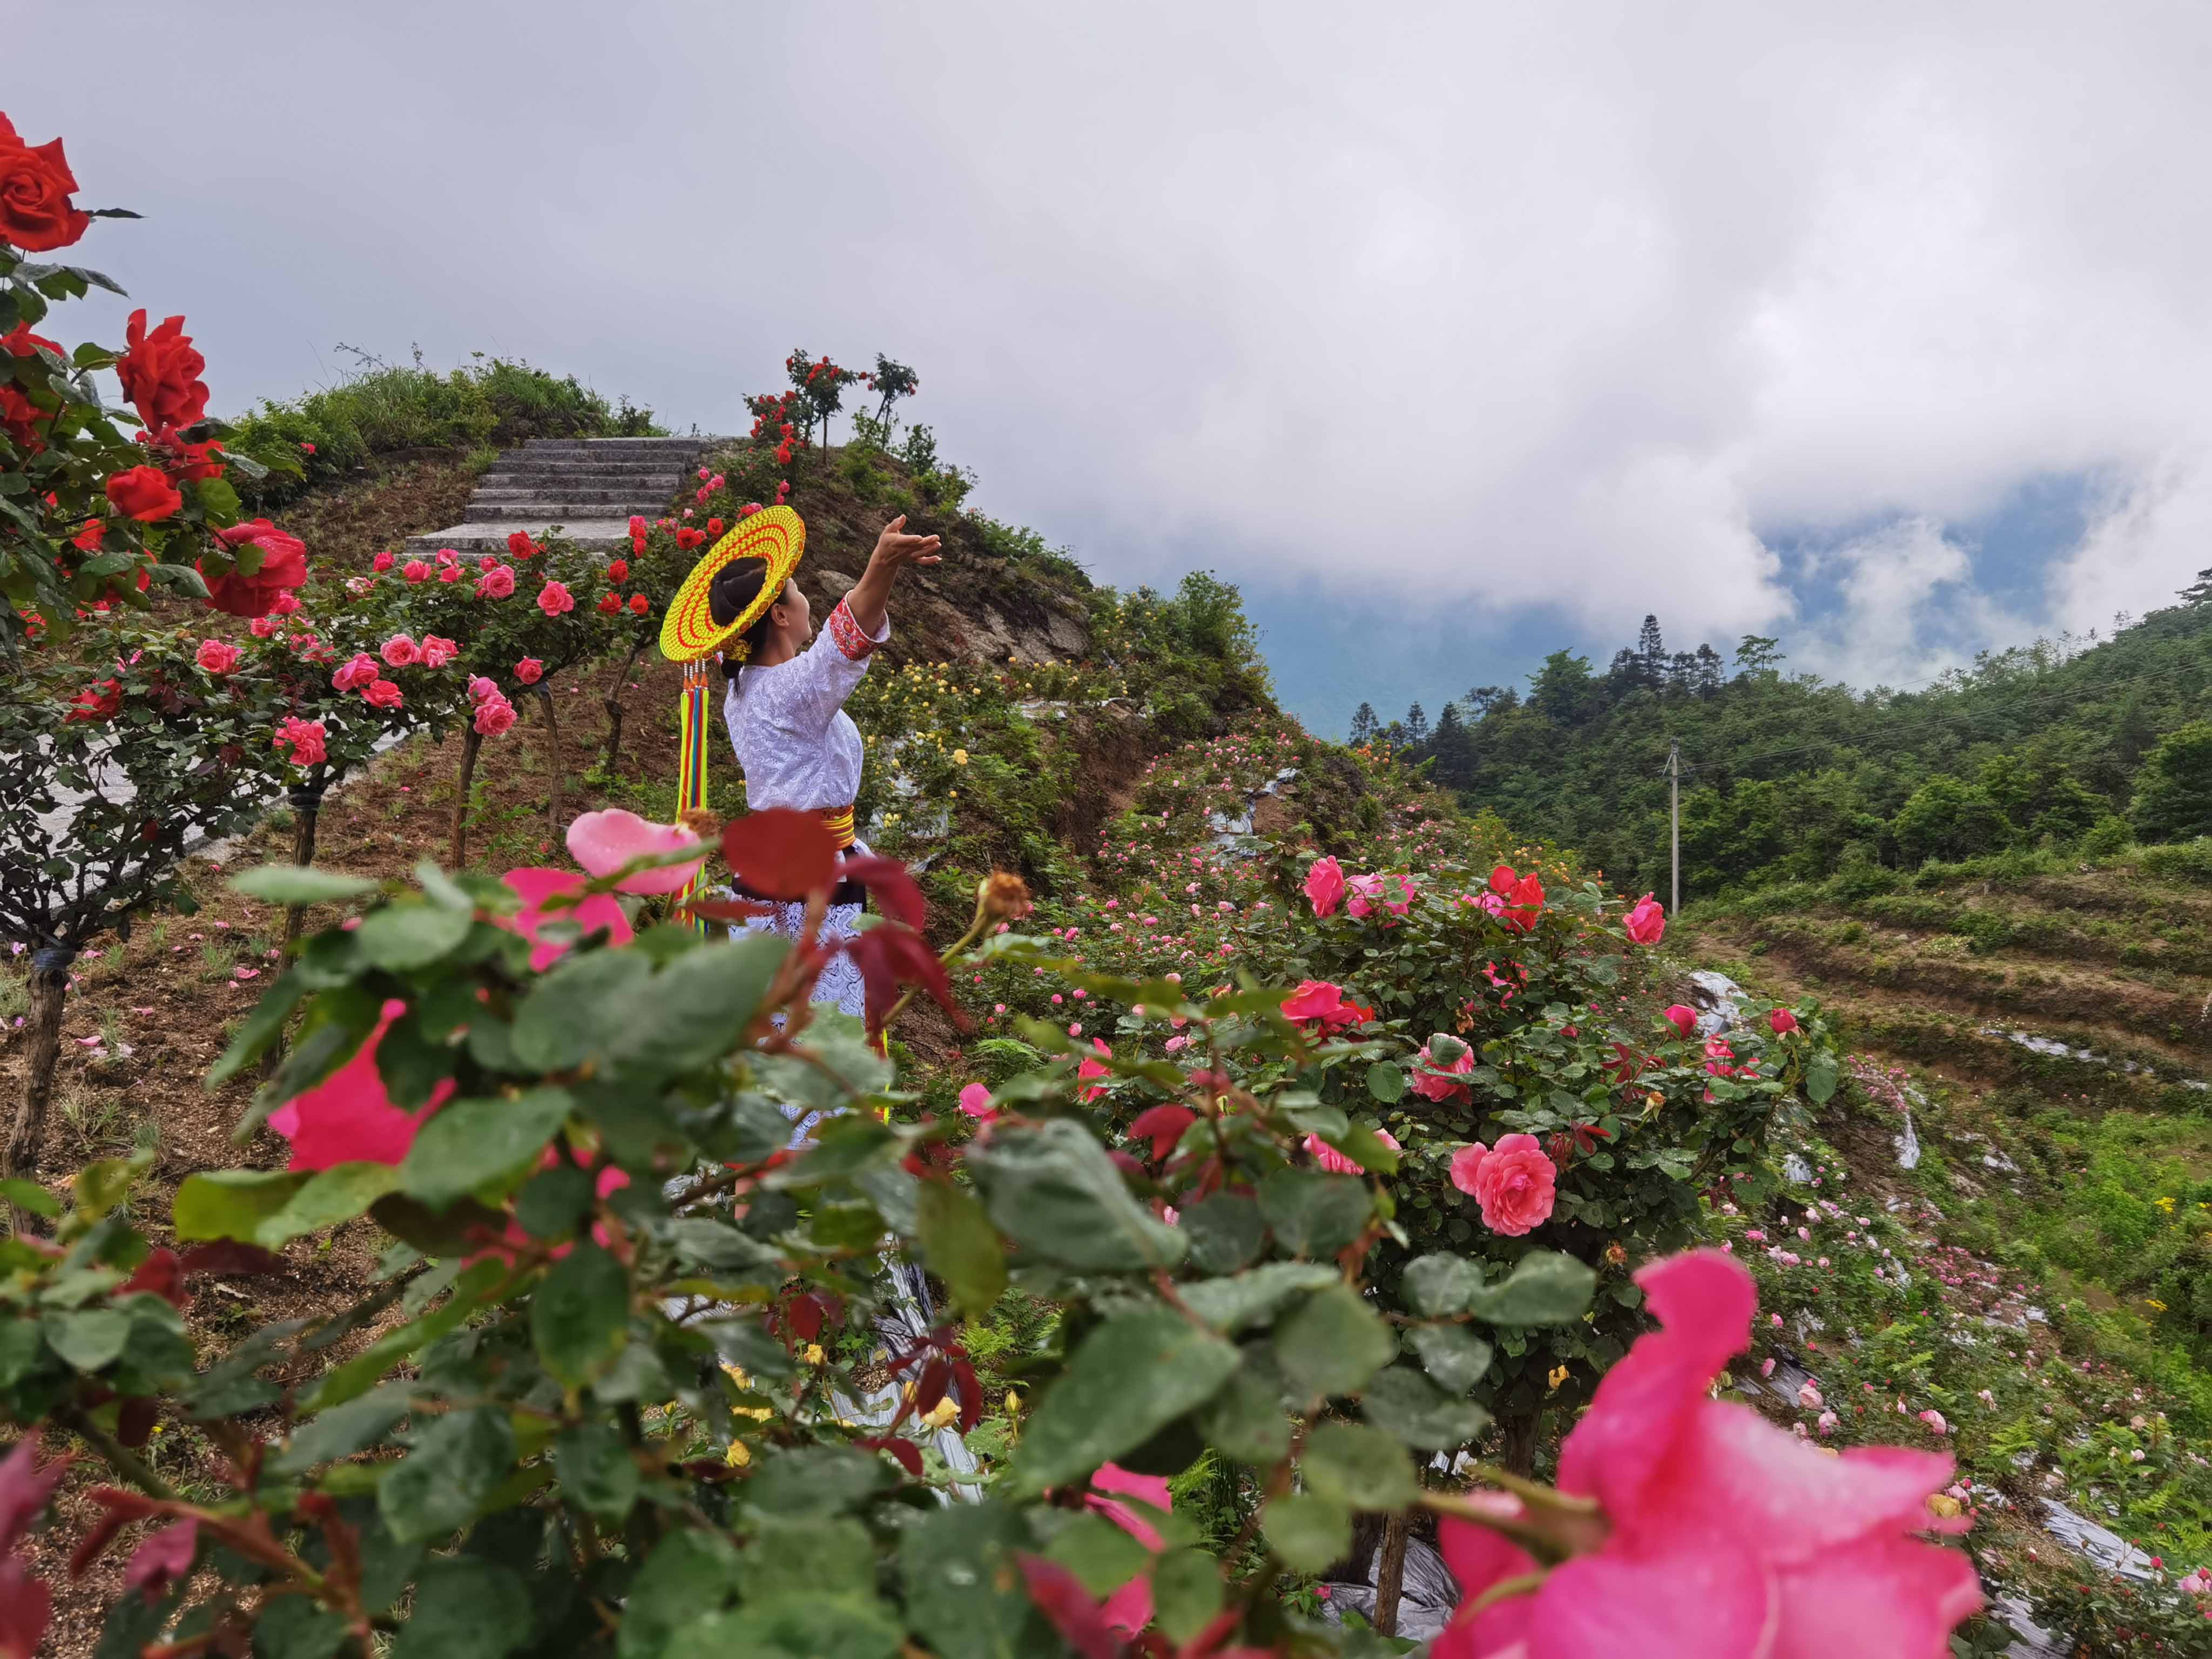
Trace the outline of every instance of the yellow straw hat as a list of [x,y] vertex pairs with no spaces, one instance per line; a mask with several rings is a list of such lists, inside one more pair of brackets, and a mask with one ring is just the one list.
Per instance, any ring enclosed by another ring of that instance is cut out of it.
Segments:
[[[805,528],[795,509],[776,505],[744,517],[712,547],[683,582],[666,610],[659,642],[663,656],[675,662],[690,662],[706,657],[751,626],[781,598],[785,584],[804,556]],[[739,558],[761,558],[767,565],[766,577],[755,599],[726,626],[716,627],[712,617],[708,593],[714,578],[726,565]]]

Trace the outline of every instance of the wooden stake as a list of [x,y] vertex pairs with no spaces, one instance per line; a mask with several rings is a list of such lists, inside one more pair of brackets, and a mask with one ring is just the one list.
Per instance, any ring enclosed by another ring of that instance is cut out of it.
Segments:
[[467,820],[474,769],[483,738],[471,724],[464,732],[464,744],[459,769],[458,788],[453,812],[448,861],[453,869],[457,872],[465,867]]
[[541,684],[536,689],[544,717],[547,744],[550,756],[550,780],[549,805],[549,837],[557,842],[562,838],[564,813],[562,771],[563,760],[556,707],[550,687]]
[[1381,1636],[1394,1637],[1396,1633],[1409,1523],[1408,1512],[1402,1510],[1389,1516],[1377,1555],[1373,1628]]
[[646,641],[642,638],[632,648],[602,706],[608,715],[608,729],[600,763],[602,771],[611,776],[615,768],[623,730],[625,706],[621,700],[621,692],[627,684],[627,678],[639,656],[646,647]]
[[70,977],[69,969],[77,953],[73,948],[35,951],[30,979],[27,1033],[29,1047],[25,1085],[0,1168],[0,1173],[11,1177],[29,1175],[38,1165],[51,1099]]

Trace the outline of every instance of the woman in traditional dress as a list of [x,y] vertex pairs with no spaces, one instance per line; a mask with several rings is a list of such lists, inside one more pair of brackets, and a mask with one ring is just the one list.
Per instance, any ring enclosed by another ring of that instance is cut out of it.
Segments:
[[[854,836],[854,811],[865,757],[864,740],[843,706],[866,672],[871,655],[889,636],[888,600],[902,568],[940,562],[939,537],[904,533],[902,515],[883,528],[863,575],[835,606],[817,638],[811,607],[793,575],[804,552],[805,527],[795,511],[781,506],[750,515],[723,538],[691,575],[671,607],[662,648],[670,654],[671,632],[678,635],[682,659],[695,661],[719,645],[728,680],[723,707],[729,738],[745,778],[747,808],[787,807],[820,813],[843,848],[866,852]],[[820,975],[813,997],[856,1018],[864,1014],[863,980],[849,956],[839,952]],[[866,895],[848,880],[836,889],[820,935],[825,944],[855,935]],[[746,921],[744,928],[799,937],[806,905],[780,902],[774,915]]]

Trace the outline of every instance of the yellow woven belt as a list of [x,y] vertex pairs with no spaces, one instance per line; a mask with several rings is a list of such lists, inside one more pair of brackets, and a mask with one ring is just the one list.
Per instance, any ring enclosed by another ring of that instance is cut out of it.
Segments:
[[855,809],[852,804],[842,807],[818,809],[820,817],[836,839],[840,848],[850,848],[855,842],[854,819]]

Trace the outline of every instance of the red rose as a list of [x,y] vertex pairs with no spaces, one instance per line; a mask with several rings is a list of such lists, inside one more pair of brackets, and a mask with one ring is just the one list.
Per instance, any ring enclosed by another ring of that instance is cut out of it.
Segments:
[[709,536],[720,537],[724,532],[725,522],[720,516],[709,518],[707,526]]
[[120,514],[143,523],[158,522],[173,515],[184,505],[182,496],[159,467],[142,465],[115,474],[105,481],[105,494]]
[[111,678],[78,693],[72,702],[67,722],[111,720],[121,709],[122,697],[119,682]]
[[627,561],[617,557],[607,566],[606,575],[609,582],[618,584],[626,580],[629,573],[629,566]]
[[518,559],[526,559],[543,550],[525,532],[518,531],[510,533],[507,538],[507,546],[510,555]]
[[222,477],[225,465],[221,441],[212,440],[194,443],[184,442],[173,428],[165,428],[156,434],[138,433],[137,441],[149,447],[154,453],[155,459],[174,479],[211,479]]
[[115,367],[124,392],[150,429],[191,425],[204,416],[209,393],[199,377],[206,363],[183,331],[184,318],[173,315],[149,334],[145,310],[134,311],[126,327],[126,350]]
[[64,157],[63,141],[58,137],[37,148],[25,145],[4,114],[0,114],[0,238],[29,252],[48,252],[74,244],[82,237],[89,225],[89,216],[76,208],[70,195],[78,187]]
[[100,550],[106,529],[101,520],[94,519],[86,521],[71,542],[80,551],[96,552]]
[[379,678],[362,689],[362,696],[368,703],[377,708],[395,708],[402,705],[403,698],[400,688],[392,681]]
[[630,611],[636,615],[644,615],[649,608],[649,600],[646,595],[641,593],[633,595],[629,603]]
[[233,615],[252,618],[265,617],[273,610],[277,594],[302,585],[307,576],[304,543],[276,529],[266,518],[216,531],[216,539],[233,549],[251,545],[260,550],[260,563],[250,574],[235,571],[210,578],[203,568],[201,573],[210,590],[210,606]]
[[622,606],[620,596],[611,591],[601,597],[596,608],[603,614],[615,615],[620,612]]

